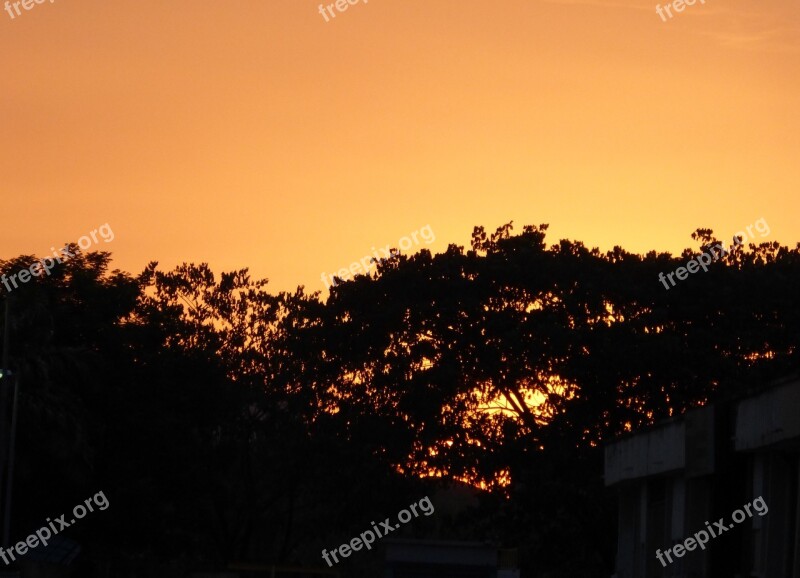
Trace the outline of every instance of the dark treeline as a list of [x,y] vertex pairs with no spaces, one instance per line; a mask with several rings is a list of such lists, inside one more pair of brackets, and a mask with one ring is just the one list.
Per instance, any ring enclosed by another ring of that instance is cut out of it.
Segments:
[[[728,396],[795,372],[798,366],[800,251],[773,243],[734,247],[729,255],[667,291],[657,279],[717,242],[709,230],[697,230],[697,246],[680,255],[629,253],[618,247],[606,254],[570,240],[547,246],[544,226],[527,226],[516,236],[508,224],[491,235],[476,227],[469,250],[455,245],[435,256],[426,250],[377,263],[377,273],[333,286],[329,298],[303,290],[271,294],[264,280],[252,280],[246,270],[215,276],[206,265],[184,265],[165,273],[154,263],[138,276],[111,270],[109,253],[80,254],[11,292],[10,365],[19,377],[20,397],[11,538],[13,543],[102,489],[111,503],[107,511],[90,514],[64,533],[84,547],[76,563],[79,576],[178,576],[185,570],[223,568],[232,562],[324,566],[319,552],[335,547],[425,495],[477,487],[474,507],[449,509],[440,502],[434,515],[409,522],[396,536],[490,541],[519,550],[525,576],[596,576],[612,574],[616,523],[613,497],[602,485],[602,442],[721,396]],[[350,557],[339,566],[354,576],[379,576],[380,556],[373,551]],[[36,261],[31,255],[0,262],[1,273],[12,274]]]

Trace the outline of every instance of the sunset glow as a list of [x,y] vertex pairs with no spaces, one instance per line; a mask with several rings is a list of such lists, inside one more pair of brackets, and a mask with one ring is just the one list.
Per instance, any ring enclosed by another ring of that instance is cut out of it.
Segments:
[[451,241],[467,245],[473,225],[549,223],[548,242],[567,236],[606,250],[618,244],[632,251],[681,249],[693,245],[689,234],[699,226],[712,227],[721,238],[764,216],[772,227],[771,239],[789,243],[800,237],[796,216],[800,153],[798,3],[705,0],[663,23],[651,2],[627,0],[571,0],[484,2],[374,0],[353,6],[326,23],[314,2],[115,2],[56,0],[14,17],[0,16],[3,102],[0,171],[6,212],[17,216],[0,228],[0,241],[7,254],[46,254],[51,246],[73,240],[101,222],[114,227],[114,265],[137,273],[151,259],[170,267],[182,261],[208,261],[216,271],[249,266],[255,275],[270,277],[273,288],[325,290],[319,273],[334,271],[429,222],[438,238],[430,248],[441,252]]

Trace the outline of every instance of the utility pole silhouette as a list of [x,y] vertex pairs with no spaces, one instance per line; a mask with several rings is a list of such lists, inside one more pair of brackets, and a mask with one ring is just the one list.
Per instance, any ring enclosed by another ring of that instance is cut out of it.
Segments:
[[[17,413],[18,385],[17,376],[12,373],[9,367],[10,344],[11,298],[7,293],[5,297],[2,365],[0,369],[0,490],[5,485],[3,508],[2,546],[8,546],[10,537],[11,503],[12,496]],[[13,382],[12,408],[9,425],[8,408],[8,391]]]

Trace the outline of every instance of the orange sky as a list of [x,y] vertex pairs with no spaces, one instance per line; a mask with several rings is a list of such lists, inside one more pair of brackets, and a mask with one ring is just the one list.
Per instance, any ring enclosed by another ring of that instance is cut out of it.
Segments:
[[467,245],[473,225],[549,223],[551,243],[566,236],[606,249],[618,243],[630,250],[677,250],[691,245],[690,232],[703,225],[726,237],[763,216],[771,227],[770,239],[793,245],[800,239],[797,192],[800,181],[800,4],[795,0],[705,0],[662,22],[652,0],[510,0],[503,2],[432,0],[363,0],[326,24],[312,1],[58,0],[37,5],[13,19],[0,11],[0,192],[6,216],[0,232],[0,257],[45,253],[108,222],[116,237],[102,248],[114,252],[116,266],[136,273],[151,259],[169,268],[182,261],[208,261],[217,271],[248,266],[278,289],[323,289],[320,272],[333,272],[429,223],[438,238],[431,248],[441,252],[449,241]]

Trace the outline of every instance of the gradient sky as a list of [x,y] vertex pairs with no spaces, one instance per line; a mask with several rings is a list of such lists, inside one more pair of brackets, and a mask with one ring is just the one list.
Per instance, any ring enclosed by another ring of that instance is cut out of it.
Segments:
[[57,0],[37,5],[13,19],[0,11],[0,192],[6,216],[0,231],[0,257],[45,253],[108,222],[117,238],[100,248],[114,252],[114,266],[136,273],[151,259],[169,268],[183,261],[208,261],[216,271],[248,266],[256,276],[269,277],[272,289],[324,289],[320,278],[429,223],[436,235],[435,252],[452,242],[468,244],[473,225],[550,223],[549,243],[566,236],[606,250],[617,244],[633,251],[683,249],[697,227],[710,227],[723,238],[763,217],[771,227],[770,239],[794,246],[800,238],[797,194],[800,183],[800,4],[795,0],[705,0],[662,22],[652,0],[509,0],[502,2],[438,0],[363,0],[327,23],[309,0],[162,1],[142,0]]

